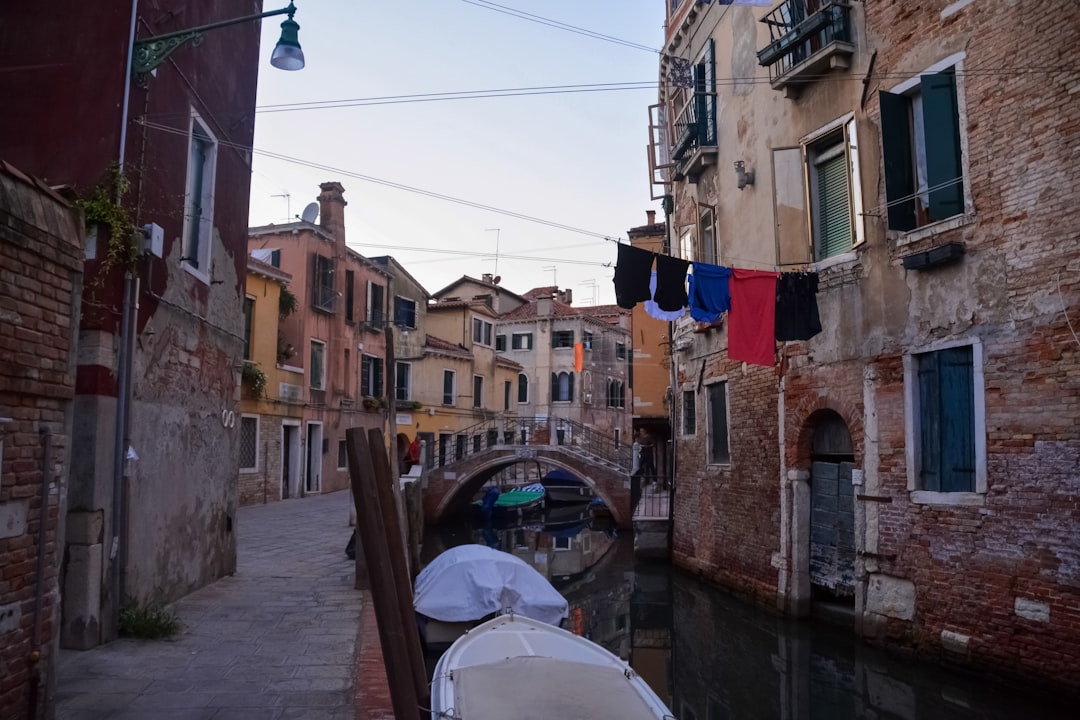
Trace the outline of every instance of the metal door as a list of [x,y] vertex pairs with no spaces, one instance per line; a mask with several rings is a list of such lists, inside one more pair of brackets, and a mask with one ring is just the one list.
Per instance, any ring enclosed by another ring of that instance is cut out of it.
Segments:
[[851,474],[853,463],[815,461],[812,465],[811,482],[810,575],[811,583],[817,590],[838,599],[854,599],[854,567],[855,553],[854,530],[854,498]]

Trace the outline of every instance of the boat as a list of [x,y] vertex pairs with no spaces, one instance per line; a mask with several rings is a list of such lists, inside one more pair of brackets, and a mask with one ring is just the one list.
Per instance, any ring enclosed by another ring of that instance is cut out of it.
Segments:
[[557,627],[512,613],[498,616],[477,626],[458,639],[441,657],[435,667],[431,688],[431,720],[549,720],[553,718],[579,718],[593,720],[674,720],[673,713],[640,676],[625,662],[596,643]]
[[522,518],[543,508],[545,497],[545,489],[540,483],[534,484],[501,492],[496,486],[489,487],[482,498],[473,502],[474,512],[484,520],[491,520],[500,524],[505,524]]
[[468,629],[504,610],[547,624],[558,625],[568,616],[568,603],[546,578],[525,561],[513,555],[478,544],[467,544],[448,549],[440,554],[419,573],[416,579],[413,602],[422,641],[429,650],[445,649]]
[[570,472],[562,469],[557,468],[548,472],[539,480],[545,491],[545,497],[549,503],[569,504],[587,502],[593,498],[593,492],[589,485],[582,479]]

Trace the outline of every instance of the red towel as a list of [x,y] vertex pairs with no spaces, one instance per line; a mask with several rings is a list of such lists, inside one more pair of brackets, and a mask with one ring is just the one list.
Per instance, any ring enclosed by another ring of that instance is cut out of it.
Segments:
[[728,355],[730,359],[760,365],[771,366],[775,365],[775,317],[776,285],[778,273],[734,268],[730,281],[731,307],[728,322]]

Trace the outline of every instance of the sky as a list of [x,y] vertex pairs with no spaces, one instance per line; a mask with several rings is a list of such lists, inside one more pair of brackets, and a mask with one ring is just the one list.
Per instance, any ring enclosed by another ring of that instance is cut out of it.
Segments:
[[[647,222],[646,209],[663,216],[659,201],[651,200],[647,164],[648,106],[656,101],[658,53],[663,37],[664,0],[415,0],[408,2],[295,0],[306,67],[294,73],[271,68],[268,58],[280,34],[280,16],[263,21],[249,221],[252,226],[289,222],[318,197],[320,182],[338,181],[345,187],[347,245],[366,256],[392,255],[431,293],[463,276],[499,275],[503,286],[518,293],[549,284],[573,291],[574,305],[613,304],[614,239]],[[403,96],[578,85],[618,84],[630,87],[597,91],[409,102],[369,99]],[[643,48],[588,37],[510,15],[508,9],[599,33]],[[539,222],[409,191],[403,186],[544,221]],[[352,100],[343,107],[279,107]],[[266,0],[266,11],[286,3]]]

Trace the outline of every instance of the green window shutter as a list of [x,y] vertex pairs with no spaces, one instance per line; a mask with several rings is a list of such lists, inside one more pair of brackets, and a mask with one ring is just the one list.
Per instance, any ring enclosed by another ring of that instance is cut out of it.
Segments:
[[919,489],[930,491],[941,491],[941,382],[938,353],[926,353],[917,357],[918,372],[920,433],[920,449],[918,462],[919,478]]
[[941,427],[942,437],[941,490],[952,492],[975,492],[974,412],[974,384],[972,355],[972,346],[944,349],[940,354],[939,370],[941,378]]
[[574,373],[570,372],[568,375],[568,396],[566,399],[572,402],[574,399]]
[[848,161],[846,153],[842,152],[831,159],[817,166],[817,207],[819,236],[817,245],[818,259],[828,258],[850,250],[852,246],[852,232]]
[[955,75],[953,71],[921,76],[921,85],[926,152],[927,183],[929,187],[945,185],[929,193],[929,211],[931,220],[941,220],[963,212],[963,190],[958,108]]
[[558,374],[553,372],[551,375],[551,400],[554,401],[559,399],[559,379]]
[[373,390],[372,394],[377,397],[381,397],[383,394],[383,363],[382,359],[376,358],[374,362],[374,375]]
[[715,66],[715,39],[709,38],[705,56],[702,65],[701,91],[705,92],[700,108],[703,112],[699,114],[699,126],[703,131],[701,135],[701,145],[715,146],[717,142],[716,85]]
[[[902,96],[879,91],[879,97],[886,192],[888,203],[888,227],[897,230],[910,230],[916,228],[915,200],[913,196],[915,189],[912,142],[910,126],[910,101]],[[898,198],[908,198],[901,202]]]

